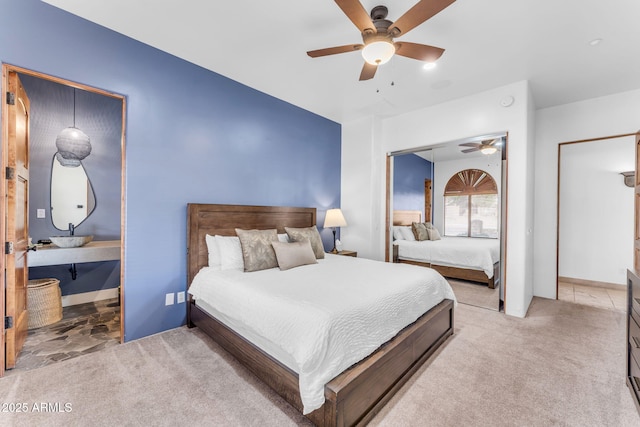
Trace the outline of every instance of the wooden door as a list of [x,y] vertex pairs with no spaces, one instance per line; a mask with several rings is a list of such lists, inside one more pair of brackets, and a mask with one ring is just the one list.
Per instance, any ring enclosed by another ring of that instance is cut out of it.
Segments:
[[432,179],[425,179],[424,195],[425,199],[425,209],[424,222],[432,222],[431,216],[432,208]]
[[28,324],[27,301],[28,268],[27,263],[28,228],[29,136],[29,101],[17,73],[9,72],[7,81],[9,94],[6,95],[6,126],[8,131],[5,166],[6,189],[5,216],[5,252],[4,257],[6,294],[5,303],[6,328],[4,332],[5,346],[3,366],[8,369],[15,367],[17,357],[21,350],[27,335]]

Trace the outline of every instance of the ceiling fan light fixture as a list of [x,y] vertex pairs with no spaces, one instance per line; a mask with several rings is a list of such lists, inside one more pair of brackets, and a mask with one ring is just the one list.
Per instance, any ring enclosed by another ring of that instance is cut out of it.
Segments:
[[486,146],[480,149],[481,153],[485,155],[489,155],[494,154],[497,150],[497,148],[492,146]]
[[367,44],[362,50],[362,56],[366,62],[372,65],[381,65],[387,62],[392,58],[395,53],[396,48],[393,44],[387,41],[374,41]]

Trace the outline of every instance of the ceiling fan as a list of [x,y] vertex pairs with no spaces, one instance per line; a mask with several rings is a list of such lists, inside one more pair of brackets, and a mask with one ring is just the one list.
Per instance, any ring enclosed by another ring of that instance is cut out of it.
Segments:
[[497,146],[501,145],[502,138],[494,138],[496,139],[483,140],[480,142],[472,142],[459,144],[459,146],[464,147],[473,147],[471,148],[461,150],[462,153],[469,153],[479,151],[484,154],[489,155],[494,153],[498,150]]
[[452,4],[456,0],[421,0],[394,22],[387,20],[388,9],[384,6],[375,6],[369,15],[358,0],[335,0],[338,5],[347,16],[360,30],[364,44],[352,44],[310,51],[306,52],[312,58],[361,50],[365,61],[359,80],[367,80],[373,78],[379,65],[386,63],[395,54],[427,62],[434,62],[443,54],[444,49],[426,45],[401,41],[394,41],[394,38],[404,35],[417,26],[421,24]]

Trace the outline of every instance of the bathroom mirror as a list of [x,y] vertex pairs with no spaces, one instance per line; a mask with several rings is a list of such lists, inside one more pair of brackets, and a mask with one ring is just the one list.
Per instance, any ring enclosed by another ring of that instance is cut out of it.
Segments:
[[[80,161],[70,164],[63,159],[59,159],[58,152],[53,157],[52,161],[50,197],[51,201],[51,217],[54,227],[59,230],[69,230],[69,224],[72,223],[76,227],[89,217],[96,207],[96,200],[94,190],[83,166]],[[62,165],[67,163],[67,167]]]

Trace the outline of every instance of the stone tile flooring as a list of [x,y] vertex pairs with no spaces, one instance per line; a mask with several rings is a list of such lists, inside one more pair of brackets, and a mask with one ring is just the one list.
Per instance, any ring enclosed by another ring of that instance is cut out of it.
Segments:
[[626,312],[626,287],[621,285],[619,288],[607,287],[602,287],[591,285],[582,285],[559,281],[558,284],[558,300],[560,300],[612,310]]
[[6,371],[6,375],[19,371],[34,369],[57,362],[104,349],[119,344],[120,340],[120,306],[117,298],[72,306],[63,308],[63,317],[60,321],[44,327],[29,330],[25,344],[14,369]]

